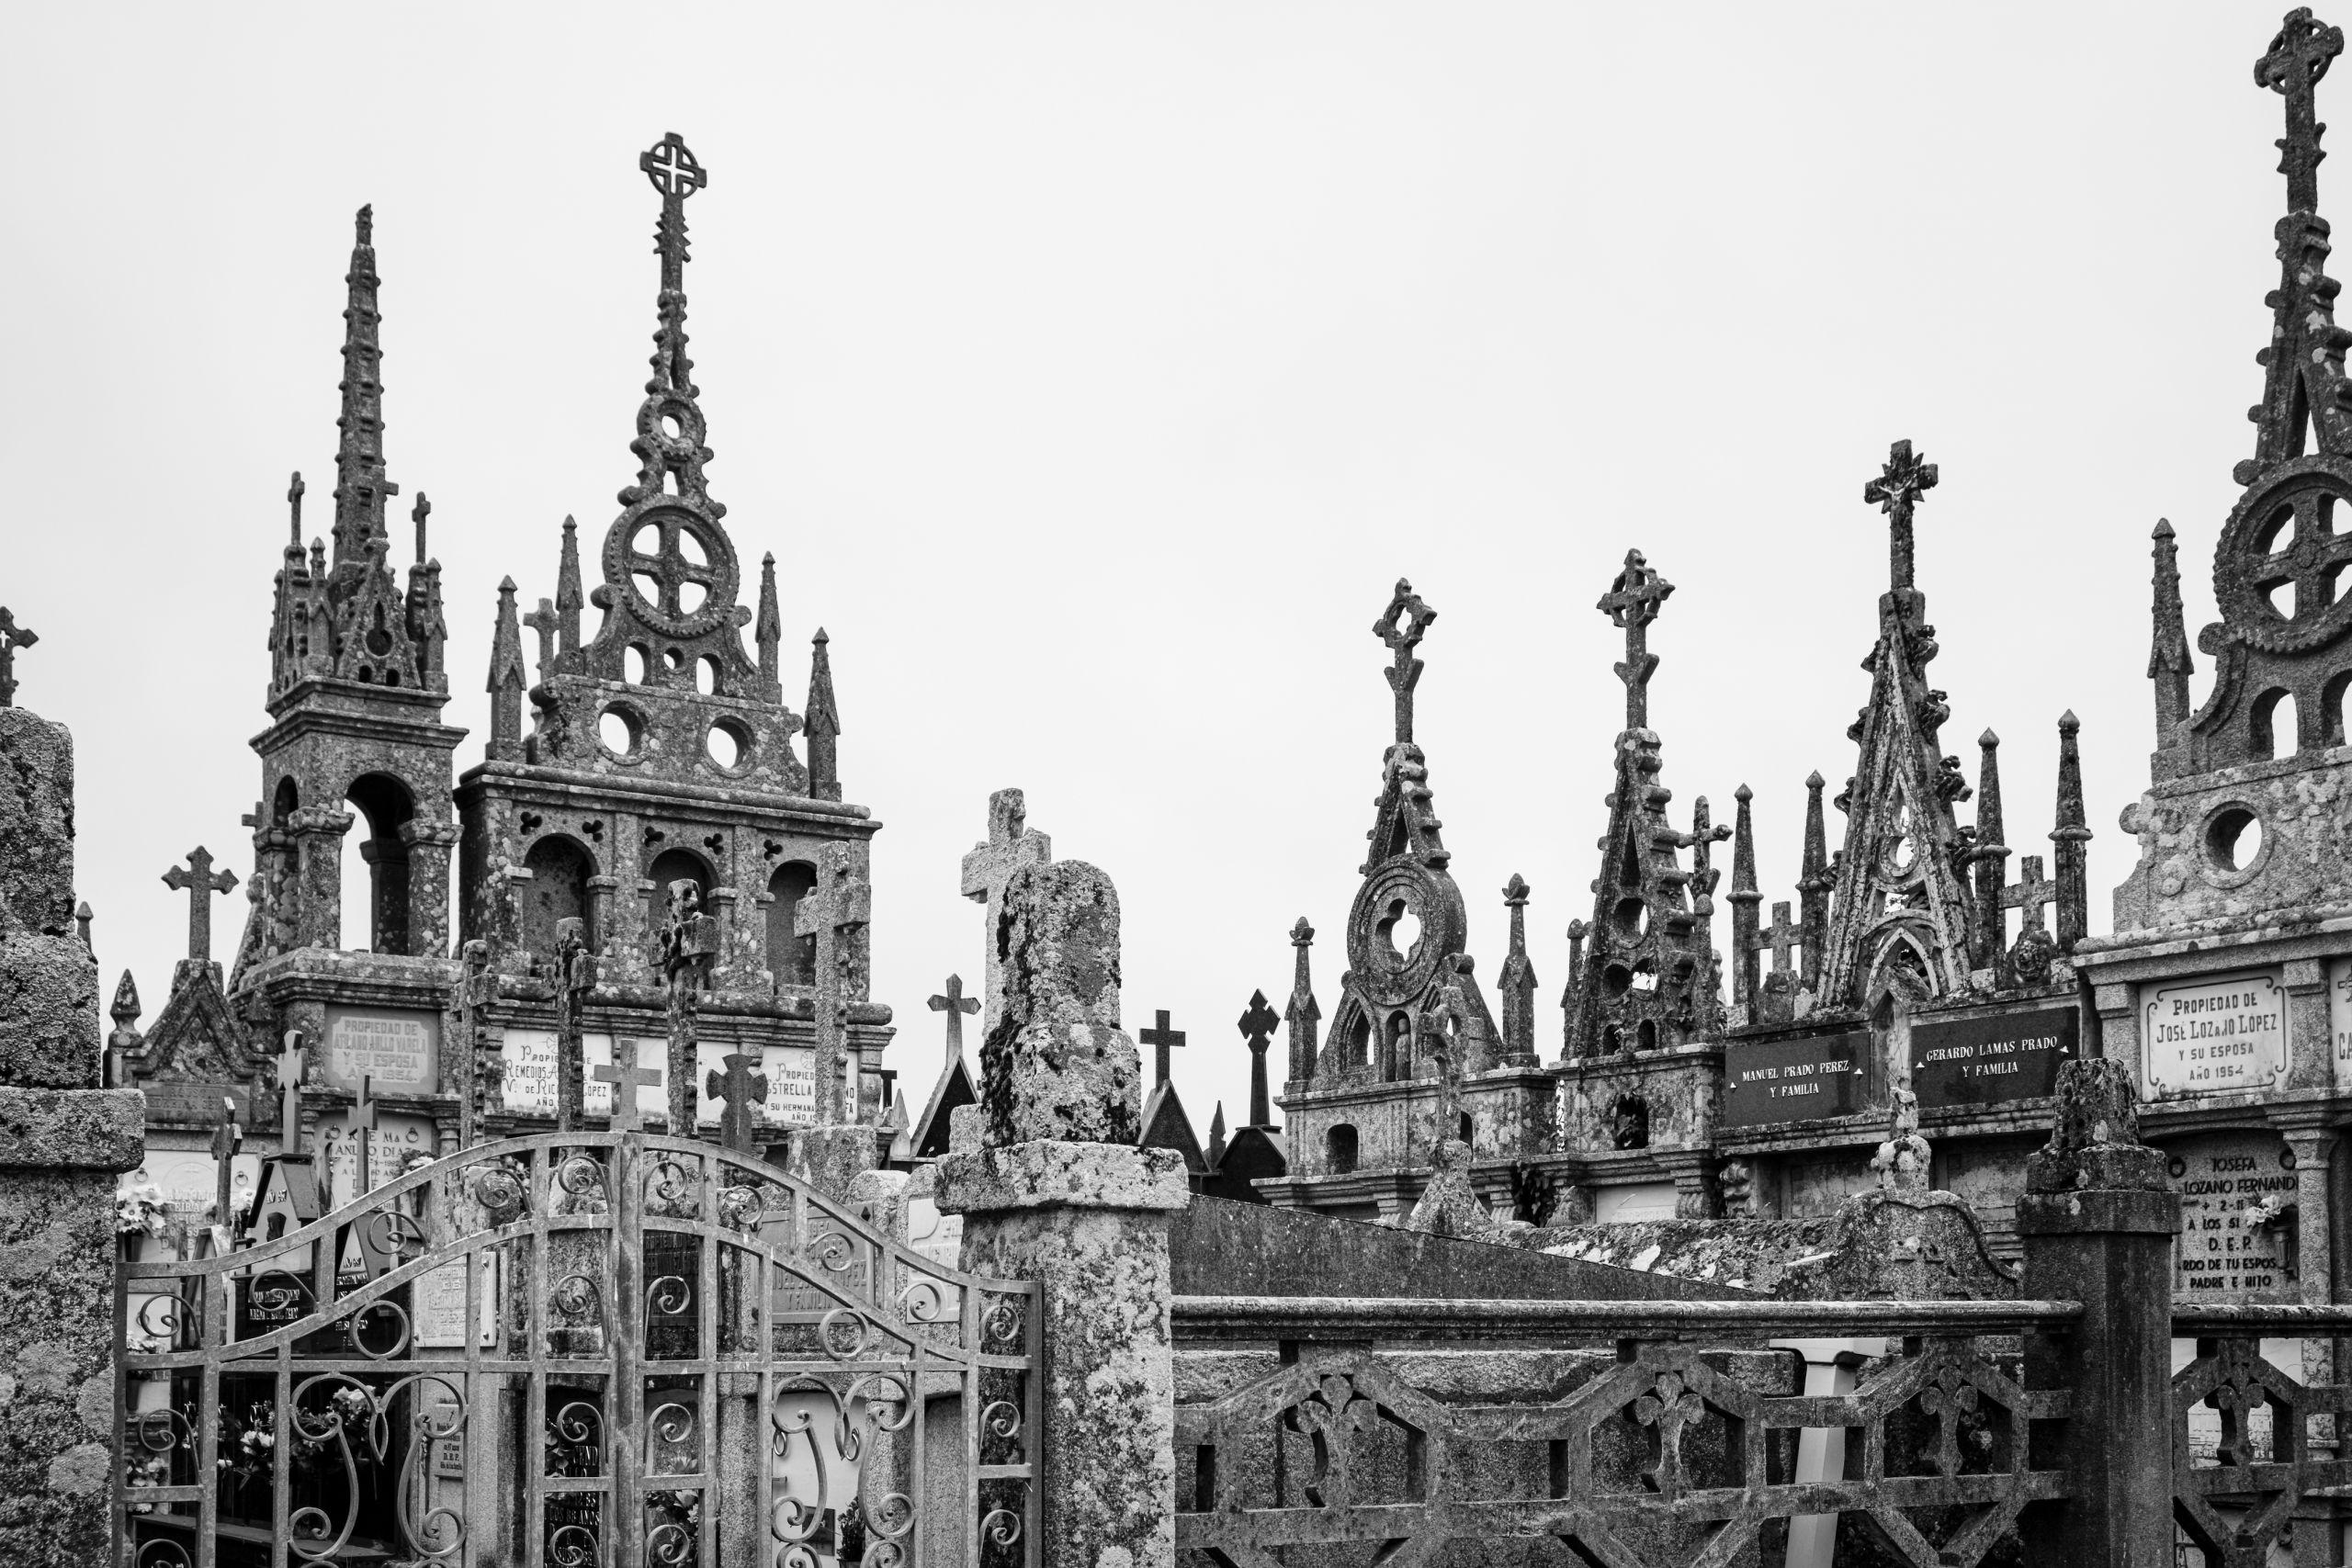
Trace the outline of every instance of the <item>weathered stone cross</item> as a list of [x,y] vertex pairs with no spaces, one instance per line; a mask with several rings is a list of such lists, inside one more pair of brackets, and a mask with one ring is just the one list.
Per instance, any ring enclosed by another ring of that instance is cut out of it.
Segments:
[[962,1022],[964,1016],[979,1011],[980,998],[966,997],[959,976],[952,974],[946,979],[943,993],[927,998],[927,1004],[931,1010],[944,1013],[946,1025],[946,1062],[951,1067],[963,1057]]
[[14,656],[17,649],[32,646],[39,641],[39,635],[28,627],[19,626],[7,607],[0,605],[0,707],[13,706],[17,683],[14,675]]
[[276,1081],[281,1096],[281,1153],[288,1157],[299,1156],[300,1150],[300,1090],[303,1071],[303,1034],[298,1030],[288,1030],[283,1034],[276,1057]]
[[1413,694],[1425,665],[1413,652],[1438,613],[1414,593],[1408,579],[1398,579],[1389,604],[1372,628],[1392,653],[1392,666],[1383,672],[1394,694],[1396,744],[1409,744],[1413,739]]
[[696,1122],[694,1073],[698,1060],[696,1007],[698,993],[706,987],[720,942],[716,919],[704,911],[701,884],[684,877],[669,883],[669,920],[662,937],[662,967],[666,987],[668,1073],[667,1120],[671,1136],[692,1137]]
[[1938,466],[1917,459],[1908,440],[1894,442],[1880,477],[1865,484],[1865,503],[1877,503],[1891,520],[1891,587],[1899,593],[1913,589],[1915,575],[1914,509],[1923,494],[1938,483]]
[[2056,901],[2058,890],[2055,881],[2045,879],[2043,858],[2038,855],[2026,855],[2019,862],[2019,883],[2002,889],[2001,901],[2005,908],[2021,909],[2021,931],[2040,931],[2046,928],[2041,909]]
[[675,291],[683,287],[683,265],[686,256],[685,231],[683,209],[685,199],[707,183],[707,175],[675,131],[667,133],[656,145],[640,155],[639,166],[663,197],[663,214],[658,236],[662,262],[662,288]]
[[1253,990],[1248,1008],[1236,1023],[1251,1055],[1250,1126],[1271,1125],[1271,1109],[1265,1058],[1270,1046],[1272,1032],[1283,1020],[1272,1011],[1262,990]]
[[1660,608],[1675,586],[1648,567],[1640,550],[1629,550],[1623,569],[1596,606],[1626,634],[1626,656],[1614,669],[1626,689],[1626,728],[1647,728],[1646,697],[1647,684],[1659,661],[1646,649],[1646,628],[1657,616]]
[[838,1126],[846,1121],[844,1082],[848,1054],[847,965],[853,945],[845,939],[870,921],[870,886],[856,872],[846,848],[836,844],[828,852],[816,885],[796,908],[795,935],[816,937],[816,1018],[819,1124]]
[[967,897],[985,904],[984,1034],[997,1026],[1003,1006],[999,936],[1004,890],[1013,872],[1023,865],[1050,863],[1052,857],[1050,836],[1026,829],[1024,792],[1012,787],[992,793],[989,805],[989,837],[962,859],[960,891]]
[[298,551],[301,546],[301,508],[306,488],[300,470],[292,471],[286,498],[289,506],[289,546]]
[[1758,933],[1758,949],[1769,945],[1773,954],[1771,974],[1785,976],[1792,974],[1792,952],[1800,942],[1803,932],[1802,925],[1790,923],[1791,903],[1778,900],[1772,906],[1772,919],[1770,927]]
[[584,920],[569,916],[558,920],[557,936],[555,1005],[557,1030],[557,1131],[574,1131],[584,1112],[584,1046],[579,1010],[596,982],[597,962],[584,942]]
[[215,875],[212,858],[205,846],[198,845],[187,855],[187,869],[175,865],[164,874],[162,880],[174,890],[187,890],[190,897],[188,958],[191,963],[207,964],[211,958],[211,934],[209,897],[213,893],[226,894],[239,885],[235,873],[224,870]]
[[768,1096],[769,1081],[757,1057],[735,1050],[724,1058],[724,1072],[711,1071],[707,1076],[706,1090],[709,1098],[724,1101],[719,1126],[721,1145],[741,1153],[750,1153],[754,1146],[755,1110]]
[[522,617],[522,624],[537,632],[537,668],[540,683],[544,684],[548,677],[555,659],[556,637],[560,622],[553,601],[542,597],[533,612]]
[[641,1126],[637,1090],[640,1087],[660,1088],[663,1081],[662,1069],[638,1066],[636,1039],[616,1035],[614,1042],[615,1062],[595,1067],[593,1074],[594,1080],[613,1085],[613,1106],[608,1126],[614,1132],[634,1132]]
[[2290,13],[2282,28],[2255,67],[2256,84],[2278,92],[2286,100],[2286,136],[2278,143],[2283,155],[2278,170],[2288,177],[2290,212],[2316,211],[2316,167],[2324,155],[2319,146],[2323,127],[2315,121],[2314,88],[2344,45],[2342,29],[2317,22],[2307,6]]
[[217,1127],[210,1145],[210,1151],[216,1164],[216,1196],[215,1223],[225,1229],[232,1226],[233,1160],[242,1145],[244,1131],[237,1121],[236,1106],[232,1099],[223,1096],[223,1118]]
[[1185,1032],[1170,1029],[1170,1015],[1167,1010],[1158,1010],[1155,1014],[1155,1026],[1140,1032],[1137,1037],[1141,1042],[1154,1047],[1156,1069],[1155,1087],[1168,1083],[1170,1076],[1170,1050],[1186,1044]]

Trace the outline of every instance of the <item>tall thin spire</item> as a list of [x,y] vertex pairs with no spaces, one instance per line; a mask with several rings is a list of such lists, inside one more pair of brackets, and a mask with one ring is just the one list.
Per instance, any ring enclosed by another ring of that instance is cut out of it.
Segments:
[[2189,680],[2194,669],[2186,631],[2175,532],[2168,521],[2161,518],[2154,529],[2153,635],[2147,674],[2154,688],[2158,750],[2170,747],[2175,729],[2189,716]]
[[516,761],[521,759],[520,717],[522,695],[528,682],[523,658],[514,579],[509,575],[501,581],[487,689],[492,696],[492,726],[487,754],[494,761]]
[[567,515],[563,523],[557,596],[555,602],[561,653],[575,654],[581,646],[582,614],[584,602],[577,542],[577,525],[573,517]]
[[681,498],[700,503],[713,520],[724,515],[725,508],[708,496],[702,468],[713,457],[706,444],[707,428],[692,378],[685,327],[687,300],[683,286],[684,267],[688,256],[684,200],[707,184],[707,174],[676,132],[671,132],[639,157],[639,165],[663,199],[655,237],[662,267],[655,348],[632,449],[642,462],[637,485],[621,491],[621,503],[630,506],[672,486]]
[[1989,727],[1980,737],[1981,761],[1975,824],[1975,842],[1971,852],[1976,880],[1977,968],[1995,971],[1996,985],[2005,987],[2016,984],[2007,951],[2005,902],[2007,847],[1997,756],[1999,738]]
[[1497,980],[1502,1006],[1502,1029],[1507,1062],[1534,1066],[1537,1060],[1533,1039],[1535,994],[1539,983],[1527,951],[1525,936],[1525,910],[1532,890],[1521,875],[1514,873],[1501,891],[1509,912],[1509,949]]
[[810,682],[805,720],[811,798],[839,801],[842,797],[842,786],[838,779],[836,745],[841,730],[829,658],[827,632],[820,626],[812,638]]
[[385,477],[379,278],[372,239],[372,207],[363,206],[356,214],[355,242],[348,272],[339,426],[334,549],[335,566],[368,562],[371,542],[385,536],[384,500],[399,491]]
[[[1736,814],[1733,844],[1732,888],[1726,897],[1733,906],[1732,952],[1733,955],[1732,1003],[1753,1009],[1758,998],[1758,908],[1763,898],[1758,881],[1751,809],[1752,790],[1743,782],[1735,792]],[[1747,1021],[1758,1021],[1751,1010]]]
[[2081,723],[2070,709],[2059,718],[2060,754],[2054,829],[2050,836],[2055,846],[2057,900],[2056,942],[2061,952],[2070,953],[2087,932],[2086,844],[2093,835],[2086,826],[2077,738]]
[[1313,992],[1310,970],[1310,952],[1316,932],[1303,915],[1295,923],[1289,937],[1295,951],[1295,986],[1285,1010],[1289,1060],[1289,1078],[1294,1085],[1305,1085],[1315,1077],[1319,1008]]
[[1818,995],[1830,918],[1832,895],[1836,883],[1826,845],[1823,797],[1826,781],[1816,769],[1804,781],[1808,793],[1800,882],[1802,942],[1801,987]]
[[754,630],[761,676],[772,693],[779,692],[779,650],[782,632],[773,551],[763,555],[760,601]]

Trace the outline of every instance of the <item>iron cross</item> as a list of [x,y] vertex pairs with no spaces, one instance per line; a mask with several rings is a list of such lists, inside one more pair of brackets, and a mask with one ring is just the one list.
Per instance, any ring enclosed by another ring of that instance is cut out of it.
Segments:
[[176,865],[164,874],[163,880],[171,889],[189,892],[188,958],[191,963],[207,964],[211,960],[211,935],[209,897],[213,893],[226,894],[238,886],[239,880],[233,872],[224,870],[216,874],[212,872],[213,861],[208,850],[200,844],[187,854],[186,870]]
[[233,1100],[224,1095],[222,1120],[217,1127],[210,1145],[210,1151],[216,1163],[216,1200],[215,1223],[225,1229],[232,1225],[232,1205],[234,1176],[233,1160],[242,1145],[244,1131],[237,1120],[237,1110]]
[[966,997],[959,976],[951,974],[946,980],[943,993],[927,998],[927,1005],[932,1010],[944,1013],[946,1024],[946,1061],[951,1066],[963,1057],[962,1021],[964,1016],[978,1012],[980,1007],[980,998]]
[[1938,467],[1917,458],[1908,439],[1894,442],[1880,477],[1865,484],[1864,502],[1878,504],[1891,520],[1891,586],[1896,592],[1909,592],[1915,584],[1914,509],[1925,492],[1938,484]]
[[0,605],[0,707],[13,706],[17,683],[14,676],[14,656],[17,649],[32,646],[39,641],[39,635],[28,627],[19,626],[7,607]]
[[1647,728],[1646,689],[1658,660],[1646,650],[1646,628],[1657,616],[1660,608],[1675,586],[1648,567],[1640,550],[1628,550],[1623,567],[1595,606],[1625,633],[1626,656],[1614,669],[1626,689],[1626,728]]
[[707,175],[678,135],[673,130],[639,156],[639,166],[663,198],[662,217],[657,233],[657,249],[662,260],[662,289],[682,289],[684,262],[687,260],[685,222],[683,209],[686,198],[707,184]]
[[1373,631],[1392,652],[1392,666],[1383,672],[1393,692],[1395,709],[1395,743],[1410,744],[1413,738],[1413,694],[1425,665],[1413,652],[1438,614],[1413,592],[1408,580],[1398,579],[1388,605],[1374,624]]
[[614,1132],[635,1132],[640,1125],[637,1089],[640,1087],[660,1088],[664,1078],[661,1068],[640,1067],[637,1061],[637,1042],[633,1037],[616,1036],[614,1043],[615,1061],[594,1068],[593,1078],[613,1086],[613,1103],[608,1127]]
[[1170,1029],[1170,1017],[1168,1010],[1158,1010],[1155,1015],[1155,1026],[1140,1032],[1139,1039],[1155,1049],[1156,1073],[1155,1085],[1165,1085],[1170,1080],[1170,1050],[1186,1044],[1185,1032]]
[[1237,1020],[1237,1028],[1242,1033],[1251,1055],[1250,1126],[1271,1125],[1271,1109],[1265,1062],[1272,1032],[1283,1020],[1272,1011],[1262,990],[1253,990],[1248,1010]]
[[735,1051],[724,1057],[724,1073],[713,1070],[707,1075],[706,1090],[709,1098],[725,1101],[719,1125],[721,1145],[741,1153],[750,1153],[754,1146],[755,1110],[768,1096],[769,1082],[765,1074],[759,1070],[760,1057]]
[[2277,144],[2283,153],[2278,171],[2288,177],[2290,212],[2316,211],[2316,169],[2324,155],[2319,144],[2324,127],[2315,120],[2314,87],[2345,44],[2341,28],[2318,23],[2307,6],[2288,13],[2281,28],[2254,68],[2256,85],[2278,91],[2286,101],[2286,134]]
[[363,1196],[372,1189],[370,1149],[373,1131],[378,1124],[378,1107],[372,1097],[372,1077],[363,1075],[360,1088],[344,1120],[345,1135],[353,1148],[355,1163],[355,1189],[352,1197]]

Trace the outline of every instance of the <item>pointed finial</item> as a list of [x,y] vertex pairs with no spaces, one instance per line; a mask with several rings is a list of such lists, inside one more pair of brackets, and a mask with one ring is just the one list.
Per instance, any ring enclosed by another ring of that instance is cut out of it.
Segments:
[[502,578],[486,691],[492,695],[492,728],[487,753],[494,760],[514,761],[522,757],[520,730],[521,699],[528,682],[523,660],[514,581],[509,576]]
[[577,542],[577,523],[568,514],[563,522],[557,592],[555,602],[562,654],[575,653],[581,646],[582,630],[581,620],[584,601]]
[[364,247],[372,245],[372,203],[362,206],[356,212],[355,219],[355,242],[356,246]]
[[2286,102],[2286,135],[2277,143],[2282,153],[2279,172],[2288,177],[2290,212],[2316,212],[2316,168],[2324,156],[2319,141],[2325,128],[2315,120],[2314,89],[2344,46],[2342,29],[2317,22],[2308,6],[2290,11],[2265,53],[2255,64],[2256,85],[2278,92]]
[[1221,1163],[1227,1150],[1227,1130],[1221,1099],[1216,1105],[1211,1124],[1207,1147],[1204,1153],[1205,1164],[1214,1172]]
[[1659,660],[1646,650],[1646,627],[1656,620],[1664,602],[1674,591],[1674,586],[1648,566],[1641,551],[1629,548],[1623,568],[1595,607],[1625,633],[1626,658],[1613,669],[1626,687],[1626,729],[1647,728],[1646,689]]
[[2078,743],[2080,722],[2071,709],[2063,714],[2058,723],[2061,740],[2054,829],[2050,836],[2054,845],[2057,893],[2057,942],[2062,951],[2070,953],[2087,931],[2087,880],[2086,846],[2093,834],[2086,825]]
[[754,632],[763,681],[773,683],[778,680],[778,653],[782,633],[775,574],[775,558],[772,551],[763,556],[761,591]]
[[345,325],[335,493],[334,558],[337,564],[371,559],[371,544],[384,534],[384,501],[399,491],[385,476],[379,281],[372,245],[372,207],[362,207],[356,215],[355,243],[346,276],[347,302],[344,316]]
[[842,789],[837,775],[837,741],[841,729],[828,651],[829,637],[820,626],[812,638],[810,682],[805,722],[812,799],[840,800]]
[[1400,745],[1413,742],[1413,693],[1425,665],[1413,652],[1438,614],[1414,592],[1408,580],[1399,577],[1387,607],[1374,623],[1373,631],[1392,652],[1392,666],[1383,672],[1393,692],[1395,708],[1395,742]]
[[1937,465],[1920,460],[1916,456],[1908,439],[1894,442],[1880,477],[1865,485],[1864,502],[1877,504],[1891,520],[1891,587],[1897,592],[1911,591],[1915,584],[1914,509],[1921,497],[1939,481]]

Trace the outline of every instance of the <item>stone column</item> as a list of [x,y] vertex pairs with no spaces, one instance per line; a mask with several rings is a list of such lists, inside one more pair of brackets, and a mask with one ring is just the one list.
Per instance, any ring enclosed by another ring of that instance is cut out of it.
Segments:
[[75,1568],[107,1560],[115,1456],[114,1205],[116,1177],[143,1158],[143,1099],[136,1089],[102,1090],[96,963],[73,933],[73,749],[69,731],[20,708],[0,708],[0,772],[14,775],[19,787],[0,791],[0,1372],[10,1391],[0,1417],[0,1562],[36,1568]]
[[413,818],[397,829],[408,856],[407,952],[412,955],[435,958],[450,957],[449,923],[449,863],[459,833],[454,822],[435,823]]
[[966,1216],[961,1261],[967,1271],[1038,1281],[1043,1292],[1040,1486],[1042,1552],[1046,1568],[1170,1568],[1174,1561],[1174,1440],[1169,1232],[1171,1215],[1191,1201],[1181,1155],[1137,1147],[1140,1077],[1136,1048],[1119,1026],[1118,900],[1106,875],[1081,862],[1023,866],[1007,882],[1001,909],[1009,928],[1001,981],[1005,1008],[983,1043],[980,1104],[956,1122],[968,1138],[936,1167],[938,1208]]
[[[2335,1129],[2314,1126],[2285,1128],[2284,1140],[2296,1159],[2295,1269],[2299,1298],[2308,1305],[2335,1304],[2334,1226],[2331,1194],[2332,1164],[2339,1135]],[[2301,1365],[2295,1371],[2308,1387],[2334,1384],[2337,1341],[2313,1337],[2301,1341]],[[2311,1425],[2311,1444],[2314,1459],[2335,1459],[2340,1438],[2335,1416],[2324,1416]]]
[[2026,1371],[2033,1386],[2070,1388],[2074,1393],[2064,1454],[2076,1495],[2043,1518],[2030,1511],[2018,1527],[2029,1562],[2048,1568],[2083,1568],[2089,1563],[2168,1565],[2173,1560],[2170,1330],[2175,1238],[2180,1224],[2179,1199],[2169,1190],[2162,1153],[2139,1142],[2134,1089],[2127,1067],[2110,1057],[2066,1062],[2061,1068],[2055,1122],[2049,1144],[2030,1158],[2017,1220],[2024,1248],[2024,1296],[2081,1302],[2085,1313],[2075,1328],[2063,1336],[2029,1337]]
[[2290,1089],[2327,1089],[2333,1086],[2333,1052],[2324,963],[2315,958],[2286,961],[2281,969],[2289,1055],[2286,1087]]
[[308,807],[293,812],[289,824],[296,842],[300,888],[293,946],[341,947],[341,858],[345,837],[356,820],[354,814],[329,807]]

